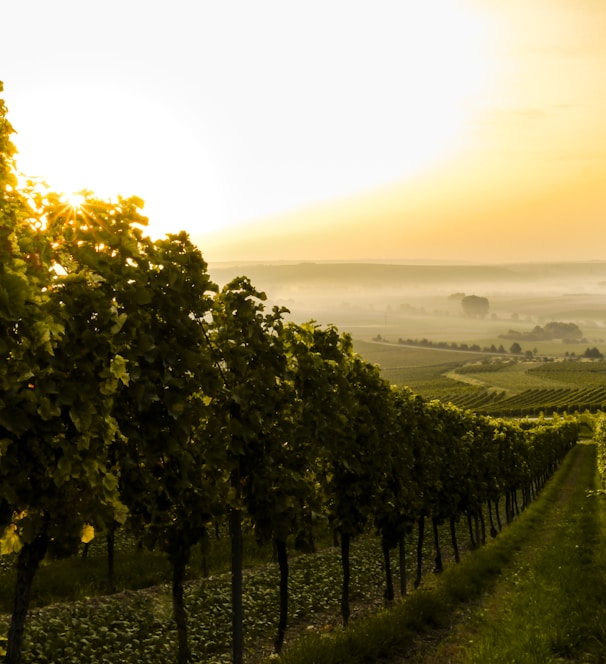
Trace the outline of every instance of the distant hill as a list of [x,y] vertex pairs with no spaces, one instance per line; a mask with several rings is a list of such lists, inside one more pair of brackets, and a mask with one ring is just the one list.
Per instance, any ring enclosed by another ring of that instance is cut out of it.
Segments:
[[219,264],[209,265],[209,271],[214,281],[222,285],[238,275],[248,275],[257,287],[270,292],[277,288],[320,288],[328,286],[366,289],[434,286],[438,284],[452,285],[453,290],[474,286],[480,289],[497,284],[519,286],[524,284],[545,285],[558,284],[562,289],[583,287],[598,290],[600,282],[606,279],[606,262],[534,263],[480,265],[436,265],[361,263],[343,263],[304,262],[296,263],[235,264],[231,265]]

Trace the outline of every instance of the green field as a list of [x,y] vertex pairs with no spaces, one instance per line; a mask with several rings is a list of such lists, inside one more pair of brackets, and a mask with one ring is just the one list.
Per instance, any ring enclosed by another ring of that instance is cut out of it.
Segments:
[[[596,410],[606,403],[606,363],[578,361],[589,348],[595,348],[606,355],[606,302],[603,296],[605,264],[588,264],[480,266],[472,273],[465,266],[437,267],[393,266],[391,271],[343,270],[349,281],[334,281],[331,288],[312,292],[303,283],[288,301],[292,317],[334,324],[353,336],[356,351],[369,361],[380,366],[384,377],[393,384],[407,387],[427,398],[450,401],[456,405],[489,414],[519,416],[566,410]],[[573,323],[582,331],[582,338],[571,340],[537,338],[532,331],[553,321]],[[489,298],[490,314],[482,319],[464,317],[455,293],[473,293]],[[453,344],[506,350],[502,356],[452,350]],[[523,355],[511,355],[513,341],[520,343]],[[406,346],[408,339],[423,345]],[[332,276],[336,278],[338,271],[333,267]],[[379,284],[375,277],[379,274],[383,281]]]
[[384,377],[393,384],[408,387],[426,398],[452,402],[458,406],[489,414],[509,416],[537,415],[542,412],[595,410],[603,409],[606,404],[606,361],[583,361],[560,358],[549,362],[502,356],[494,359],[484,353],[411,347],[403,345],[355,340],[355,348],[365,359],[380,366]]
[[438,398],[442,395],[454,389],[465,389],[465,385],[445,376],[448,372],[452,371],[465,362],[481,360],[484,356],[480,353],[476,353],[408,347],[394,344],[388,344],[357,340],[356,338],[354,345],[355,350],[367,360],[381,367],[382,375],[393,384],[410,387],[414,391],[431,398]]

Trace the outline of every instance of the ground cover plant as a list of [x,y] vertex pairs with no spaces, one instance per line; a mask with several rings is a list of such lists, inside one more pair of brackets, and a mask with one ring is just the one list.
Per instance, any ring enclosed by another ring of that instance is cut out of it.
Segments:
[[[108,577],[107,542],[105,537],[100,534],[88,544],[85,557],[83,546],[77,556],[59,560],[46,559],[41,566],[32,586],[31,604],[33,608],[40,608],[53,603],[75,601],[111,593]],[[164,555],[158,551],[150,551],[141,547],[140,542],[128,531],[120,529],[115,532],[114,545],[114,591],[132,591],[168,583],[170,579],[170,567]],[[230,568],[230,543],[226,526],[218,538],[213,534],[206,545],[198,547],[193,551],[185,574],[188,581],[228,572]],[[11,613],[15,578],[15,554],[0,556],[0,613]],[[246,568],[270,563],[273,554],[271,546],[259,544],[249,531],[244,538],[244,556],[243,563]],[[319,532],[316,537],[321,545],[328,541],[326,533]]]
[[[33,610],[24,643],[23,662],[167,662],[176,659],[176,637],[172,614],[170,584],[164,584],[139,592],[127,591],[114,595],[84,599],[67,604],[60,603]],[[185,591],[190,620],[190,636],[192,647],[191,662],[231,662],[231,593],[229,572],[186,584]],[[312,623],[316,613],[337,617],[340,603],[340,558],[338,550],[330,547],[317,554],[295,558],[291,565],[291,615],[294,621],[306,620]],[[266,653],[271,651],[271,637],[276,627],[275,613],[271,608],[276,602],[279,571],[276,564],[267,564],[250,569],[244,575],[244,627],[249,645],[262,639]],[[363,538],[352,546],[352,569],[351,592],[356,601],[373,600],[381,593],[383,575],[379,548],[375,538]]]

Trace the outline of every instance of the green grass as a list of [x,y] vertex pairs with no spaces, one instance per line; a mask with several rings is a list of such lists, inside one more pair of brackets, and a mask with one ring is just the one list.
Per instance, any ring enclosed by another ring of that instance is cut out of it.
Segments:
[[593,662],[602,661],[606,645],[606,606],[603,601],[606,594],[606,560],[603,497],[587,497],[582,487],[592,486],[596,468],[585,463],[580,484],[558,514],[552,545],[544,547],[531,565],[516,566],[505,578],[507,590],[502,599],[494,602],[472,616],[474,639],[466,639],[467,643],[457,651],[461,654],[452,661],[471,663],[480,662],[494,663],[525,662],[545,663],[566,660]]

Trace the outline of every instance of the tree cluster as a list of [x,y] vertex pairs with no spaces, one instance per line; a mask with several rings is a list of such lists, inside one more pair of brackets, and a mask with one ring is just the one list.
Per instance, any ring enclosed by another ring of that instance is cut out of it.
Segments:
[[[398,344],[403,345],[409,345],[432,348],[447,349],[496,354],[505,354],[508,352],[502,344],[497,348],[495,345],[481,347],[480,345],[454,342],[434,341],[425,338],[417,339],[406,338],[408,339],[398,338]],[[379,335],[372,340],[377,341],[387,341]]]
[[[19,662],[30,589],[36,570],[46,556],[69,556],[95,534],[107,536],[110,550],[116,528],[128,527],[144,545],[164,551],[172,567],[173,614],[178,630],[178,662],[190,661],[183,583],[190,552],[216,520],[228,520],[232,547],[233,661],[242,661],[242,528],[251,527],[259,539],[275,542],[281,575],[280,618],[275,650],[280,650],[287,622],[288,545],[313,550],[313,524],[321,518],[339,537],[343,564],[342,616],[346,624],[349,616],[349,547],[351,539],[373,526],[380,533],[389,571],[389,551],[418,523],[420,543],[425,521],[453,523],[463,515],[483,525],[481,505],[505,498],[508,519],[517,507],[517,489],[530,496],[576,439],[574,422],[541,425],[526,431],[519,425],[481,418],[439,402],[426,402],[407,390],[393,390],[377,370],[353,352],[351,338],[331,326],[285,323],[283,309],[264,307],[265,296],[242,276],[220,289],[211,281],[203,257],[184,232],[153,242],[145,234],[140,199],[130,198],[111,203],[87,194],[81,208],[70,207],[60,196],[31,183],[17,187],[10,131],[3,106],[0,110],[0,540],[3,553],[17,553],[17,584],[6,661]],[[389,574],[386,595],[394,597]]]
[[475,295],[462,296],[461,305],[465,315],[474,318],[485,318],[489,311],[490,306],[488,298]]
[[574,323],[568,323],[551,321],[543,327],[536,325],[530,332],[522,332],[510,329],[507,333],[500,335],[500,338],[521,340],[526,341],[541,341],[557,339],[562,339],[566,341],[577,341],[583,339],[583,334],[579,327]]

